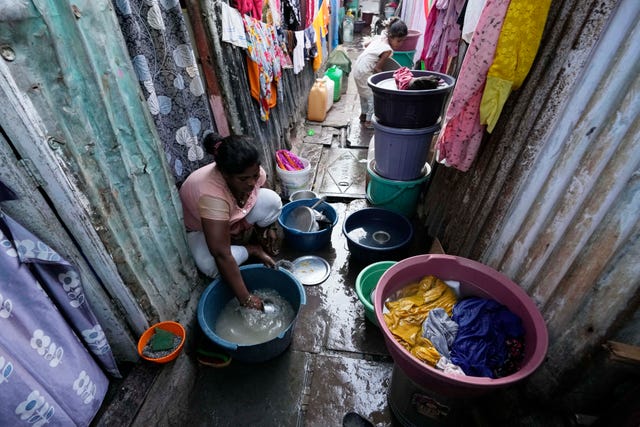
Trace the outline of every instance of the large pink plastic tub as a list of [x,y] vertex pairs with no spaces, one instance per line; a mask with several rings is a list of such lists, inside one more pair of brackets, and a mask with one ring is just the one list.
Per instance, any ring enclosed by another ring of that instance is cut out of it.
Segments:
[[[508,386],[522,380],[534,372],[544,360],[548,346],[548,333],[542,316],[531,298],[517,285],[504,275],[487,266],[472,260],[456,256],[430,254],[411,257],[398,262],[387,270],[381,277],[375,290],[374,301],[375,314],[383,333],[386,346],[394,361],[416,385],[449,397],[469,397],[479,395]],[[430,366],[416,358],[399,344],[388,329],[383,316],[383,301],[410,283],[421,279],[427,275],[433,275],[443,280],[455,280],[460,282],[461,297],[475,296],[493,299],[504,305],[521,318],[525,332],[525,353],[521,368],[514,374],[496,379],[481,377],[451,375]]]

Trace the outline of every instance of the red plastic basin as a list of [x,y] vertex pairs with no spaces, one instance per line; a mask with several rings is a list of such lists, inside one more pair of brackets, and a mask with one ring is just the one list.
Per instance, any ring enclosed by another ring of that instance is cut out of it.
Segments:
[[[473,260],[450,255],[427,254],[407,258],[390,267],[379,280],[374,297],[374,306],[375,314],[383,334],[386,346],[394,361],[413,382],[420,386],[449,397],[469,397],[484,394],[493,390],[506,387],[524,379],[534,372],[544,360],[548,346],[548,332],[543,318],[532,299],[516,284],[504,275],[491,268]],[[475,296],[493,299],[504,305],[521,318],[525,332],[525,353],[521,368],[513,374],[500,378],[494,379],[483,377],[449,375],[417,359],[399,344],[388,329],[383,317],[383,302],[390,296],[410,283],[419,280],[427,275],[433,275],[443,280],[455,280],[460,282],[461,298],[468,296]]]

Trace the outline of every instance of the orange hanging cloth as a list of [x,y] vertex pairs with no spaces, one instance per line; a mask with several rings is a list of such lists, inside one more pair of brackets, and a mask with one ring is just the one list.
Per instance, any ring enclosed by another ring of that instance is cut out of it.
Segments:
[[[262,102],[260,96],[259,66],[258,63],[250,59],[247,54],[247,72],[250,88],[251,96],[259,102]],[[277,89],[276,85],[273,81],[271,84],[271,92],[269,98],[265,100],[265,104],[268,110],[276,106],[277,100]]]
[[321,67],[323,60],[322,44],[321,39],[325,37],[328,33],[327,25],[330,20],[330,13],[328,7],[328,0],[324,0],[321,5],[313,21],[313,26],[315,33],[315,40],[318,54],[313,61],[313,70],[316,71]]

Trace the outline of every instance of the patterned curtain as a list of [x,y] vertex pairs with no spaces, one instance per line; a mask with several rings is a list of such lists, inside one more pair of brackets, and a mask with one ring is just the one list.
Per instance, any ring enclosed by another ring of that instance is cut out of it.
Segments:
[[179,0],[112,0],[129,53],[149,109],[153,118],[169,164],[177,184],[181,184],[192,171],[213,160],[204,151],[201,145],[202,137],[212,130],[214,126],[206,95]]
[[[109,382],[100,367],[117,379],[121,376],[106,337],[85,296],[81,278],[77,269],[0,208],[0,332],[0,425],[28,425],[33,427],[48,425],[89,425],[100,407],[108,390]],[[17,199],[17,195],[0,181],[0,202]]]

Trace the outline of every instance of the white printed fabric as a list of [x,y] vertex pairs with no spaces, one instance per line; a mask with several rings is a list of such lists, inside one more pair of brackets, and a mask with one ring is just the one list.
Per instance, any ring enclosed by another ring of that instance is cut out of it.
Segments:
[[201,142],[205,135],[215,129],[204,86],[192,47],[192,43],[182,11],[179,0],[112,0],[134,69],[138,79],[150,113],[153,119],[169,166],[177,184],[181,184],[192,171],[211,162],[211,157],[204,151]]
[[77,270],[52,249],[0,210],[0,397],[0,424],[16,426],[54,426],[89,425],[101,405],[108,388],[108,379],[98,363],[113,376],[120,376],[110,348],[103,332],[87,302]]

